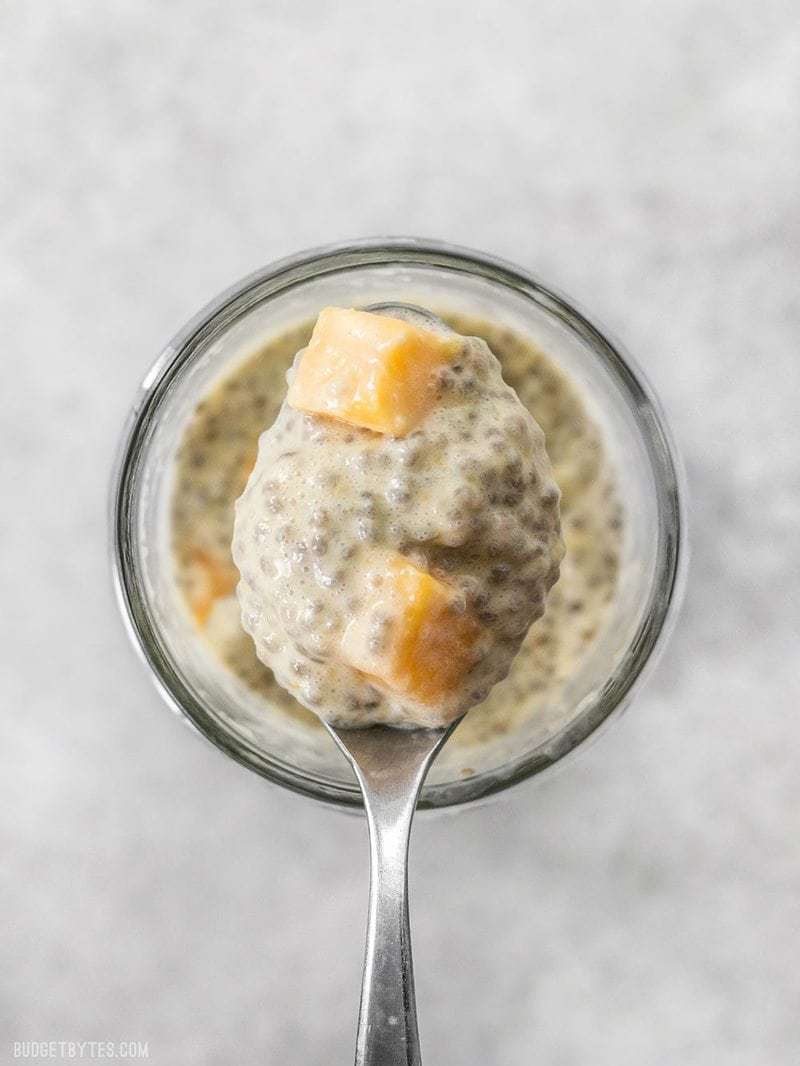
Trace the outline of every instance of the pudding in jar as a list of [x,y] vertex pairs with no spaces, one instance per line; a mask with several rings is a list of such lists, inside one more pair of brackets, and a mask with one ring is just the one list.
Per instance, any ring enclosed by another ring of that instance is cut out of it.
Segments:
[[[575,386],[545,354],[498,324],[440,312],[445,324],[388,318],[396,334],[427,334],[430,344],[420,359],[427,372],[413,381],[405,403],[366,403],[351,383],[326,379],[324,353],[337,329],[379,327],[388,316],[340,310],[308,347],[312,322],[272,340],[220,382],[199,405],[180,445],[172,509],[172,539],[176,573],[186,606],[213,655],[264,699],[265,709],[313,719],[303,708],[342,724],[442,725],[473,707],[455,736],[465,745],[507,730],[563,684],[592,646],[615,590],[622,520],[602,441]],[[285,375],[299,351],[287,402]],[[369,343],[386,341],[379,328]]]

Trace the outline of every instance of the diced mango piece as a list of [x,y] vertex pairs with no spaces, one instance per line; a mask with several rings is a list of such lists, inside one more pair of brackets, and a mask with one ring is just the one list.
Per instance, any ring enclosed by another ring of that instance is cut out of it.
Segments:
[[457,688],[475,661],[476,645],[482,633],[480,625],[467,613],[454,606],[455,590],[399,555],[391,554],[385,558],[379,557],[368,577],[366,603],[346,628],[341,645],[343,657],[350,665],[367,675],[378,685],[427,705],[440,703]]
[[202,627],[208,620],[216,600],[232,594],[238,582],[238,572],[231,562],[220,561],[202,548],[196,547],[191,552],[191,584],[187,593],[192,612],[198,625]]
[[435,401],[434,371],[452,360],[461,347],[461,338],[421,328],[409,322],[367,312],[328,307],[320,312],[309,344],[301,358],[288,393],[288,404],[298,409],[335,418],[363,428],[395,436],[403,436],[416,427]]
[[241,461],[237,479],[237,487],[235,493],[237,498],[244,489],[251,473],[255,465],[258,453],[257,442],[252,448],[246,452]]

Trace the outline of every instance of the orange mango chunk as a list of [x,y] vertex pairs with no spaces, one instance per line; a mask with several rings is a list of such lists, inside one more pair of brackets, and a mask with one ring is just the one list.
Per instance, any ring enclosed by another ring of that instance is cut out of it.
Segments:
[[288,402],[293,407],[313,414],[326,415],[363,428],[394,436],[404,436],[416,427],[435,401],[434,371],[452,360],[461,347],[461,338],[421,328],[409,322],[363,311],[327,307],[320,312],[309,344],[301,358],[288,393]]
[[203,549],[196,546],[191,552],[191,584],[188,590],[188,597],[193,615],[198,625],[202,627],[206,624],[217,599],[230,596],[236,588],[239,576],[235,567],[229,562],[222,562]]
[[236,496],[238,497],[244,489],[257,460],[258,449],[257,444],[243,456],[238,472]]
[[483,632],[481,627],[470,615],[454,607],[455,590],[417,567],[405,557],[393,554],[384,559],[379,558],[368,577],[366,601],[344,632],[340,649],[348,664],[368,676],[376,685],[426,705],[436,705],[446,700],[460,684],[476,659],[476,646]]

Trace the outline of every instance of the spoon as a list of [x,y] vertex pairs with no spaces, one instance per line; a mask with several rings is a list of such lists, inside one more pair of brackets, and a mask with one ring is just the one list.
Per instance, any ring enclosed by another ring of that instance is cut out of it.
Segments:
[[453,332],[441,318],[426,308],[416,305],[399,302],[381,302],[366,306],[363,310],[373,313],[382,314],[387,317],[394,318],[418,324],[426,324],[439,332]]
[[433,761],[461,719],[444,729],[403,729],[384,726],[345,728],[324,724],[356,774],[364,800],[370,839],[370,885],[367,936],[354,1066],[417,1066],[421,1064],[415,999],[409,923],[407,864],[411,826],[420,790]]
[[[461,718],[442,729],[403,729],[381,726],[362,728],[339,728],[325,721],[326,728],[351,765],[361,788],[368,823],[370,843],[370,893],[365,957],[354,1066],[417,1066],[421,1065],[414,987],[409,923],[407,861],[411,826],[421,788],[435,758]],[[364,310],[415,322],[421,321],[440,331],[450,331],[444,322],[425,308],[397,302],[369,304]]]

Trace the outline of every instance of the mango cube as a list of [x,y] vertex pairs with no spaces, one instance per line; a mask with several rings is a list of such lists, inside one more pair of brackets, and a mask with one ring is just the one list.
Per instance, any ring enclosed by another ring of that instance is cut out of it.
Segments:
[[346,628],[341,644],[342,654],[349,665],[369,676],[377,685],[426,705],[435,705],[445,701],[461,683],[475,661],[477,645],[483,630],[471,616],[454,606],[455,590],[417,567],[404,556],[391,554],[386,558],[379,558],[368,577],[368,591],[365,604]]
[[320,312],[310,341],[296,369],[288,394],[290,406],[315,414],[326,415],[363,428],[394,436],[404,436],[416,427],[435,401],[434,371],[452,360],[461,347],[461,338],[421,328],[409,322],[367,312],[328,307]]
[[191,583],[187,593],[194,617],[200,627],[205,625],[217,600],[231,595],[235,589],[239,578],[238,572],[231,562],[221,561],[200,547],[192,549]]

